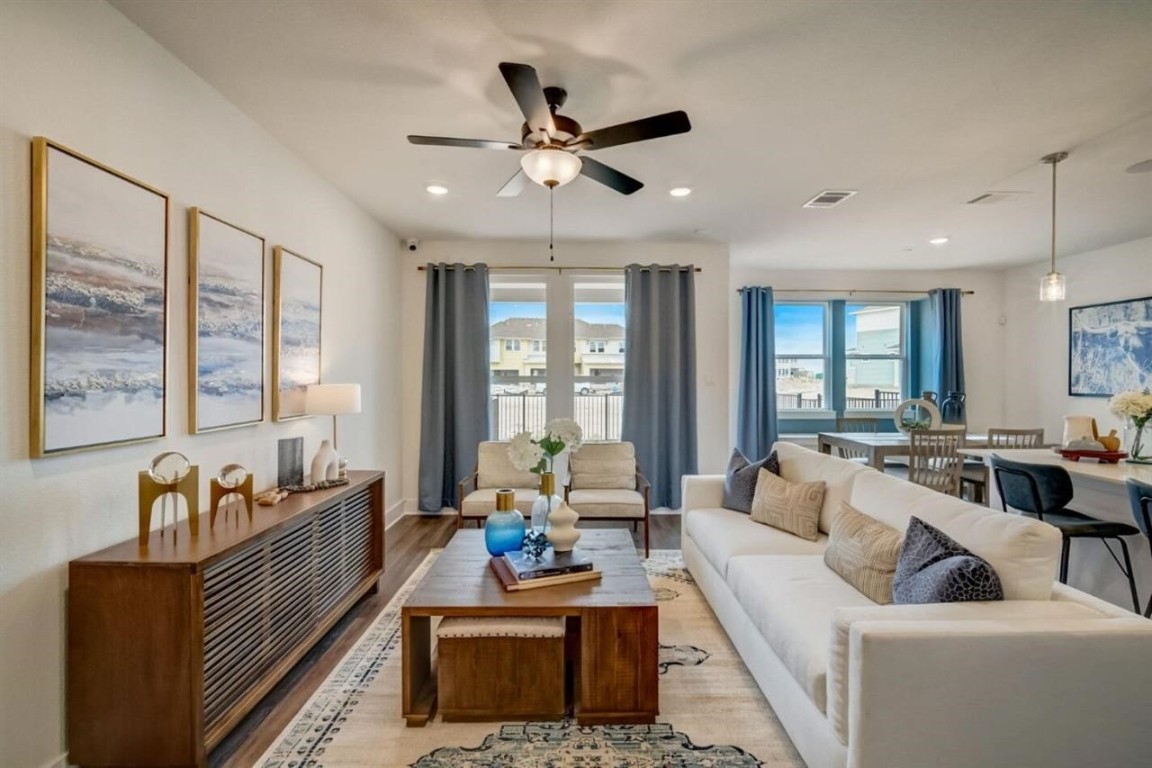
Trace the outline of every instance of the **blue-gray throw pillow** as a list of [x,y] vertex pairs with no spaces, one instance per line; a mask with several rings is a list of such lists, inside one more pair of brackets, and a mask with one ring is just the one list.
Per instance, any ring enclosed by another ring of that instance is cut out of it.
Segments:
[[893,603],[898,604],[915,604],[1003,600],[1005,595],[998,575],[988,562],[963,547],[941,531],[916,517],[912,517],[905,535],[893,583]]
[[739,449],[734,449],[725,476],[722,507],[750,515],[759,472],[762,467],[775,475],[780,476],[780,466],[777,454],[774,450],[766,458],[751,464]]

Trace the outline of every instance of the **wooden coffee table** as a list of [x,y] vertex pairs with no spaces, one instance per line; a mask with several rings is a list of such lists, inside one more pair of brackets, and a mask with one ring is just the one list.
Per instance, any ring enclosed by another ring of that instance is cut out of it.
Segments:
[[490,568],[482,530],[459,530],[402,607],[403,713],[408,726],[423,726],[436,712],[436,680],[432,650],[431,616],[566,616],[571,634],[578,636],[570,647],[578,647],[573,703],[574,715],[580,724],[653,724],[658,713],[658,613],[656,601],[628,530],[620,529],[583,530],[577,548],[590,554],[597,569],[604,573],[601,580],[506,593]]

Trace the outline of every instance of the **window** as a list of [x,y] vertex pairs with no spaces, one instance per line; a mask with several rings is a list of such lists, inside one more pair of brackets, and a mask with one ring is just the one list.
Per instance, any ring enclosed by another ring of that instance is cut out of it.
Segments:
[[821,303],[776,303],[774,309],[775,326],[777,409],[782,410],[821,409],[829,407],[826,372],[828,368],[828,306]]
[[[551,272],[539,275],[492,275],[489,280],[491,438],[505,440],[522,431],[539,432],[550,418],[573,417],[583,427],[586,441],[621,439],[624,356],[624,283],[622,275],[577,275]],[[571,349],[572,357],[560,353],[550,362],[547,352],[549,336],[555,349]]]
[[892,410],[901,401],[906,366],[905,343],[905,306],[901,304],[849,304],[845,308],[845,399],[844,410]]

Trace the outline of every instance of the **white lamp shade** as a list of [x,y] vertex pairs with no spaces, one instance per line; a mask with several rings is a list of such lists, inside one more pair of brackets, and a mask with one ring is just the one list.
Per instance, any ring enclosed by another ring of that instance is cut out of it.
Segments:
[[565,185],[578,176],[582,167],[582,161],[578,156],[558,148],[542,148],[525,153],[520,160],[524,171],[531,180],[544,186],[552,187]]
[[307,386],[305,401],[305,413],[312,415],[333,415],[357,413],[361,412],[361,388],[359,384],[317,384]]
[[1065,276],[1058,272],[1053,271],[1044,276],[1041,281],[1040,292],[1040,300],[1046,302],[1056,302],[1065,300],[1066,292],[1066,285]]

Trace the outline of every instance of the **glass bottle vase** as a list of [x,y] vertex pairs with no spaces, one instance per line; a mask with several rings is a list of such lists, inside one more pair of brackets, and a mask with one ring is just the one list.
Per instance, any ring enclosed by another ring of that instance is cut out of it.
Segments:
[[1152,420],[1147,420],[1139,424],[1134,419],[1130,419],[1125,426],[1124,442],[1128,451],[1128,462],[1137,463],[1152,464]]
[[949,391],[946,397],[940,405],[942,422],[946,424],[962,425],[966,423],[966,406],[965,401],[966,397],[965,393],[956,391]]
[[488,515],[484,527],[486,548],[491,556],[497,557],[507,552],[521,549],[525,534],[525,521],[523,515],[514,507],[514,492],[510,489],[502,489],[497,491],[496,509]]
[[563,501],[562,497],[556,494],[554,472],[545,472],[540,474],[540,494],[534,502],[531,515],[531,527],[533,531],[543,534],[547,533],[549,513],[558,508]]

